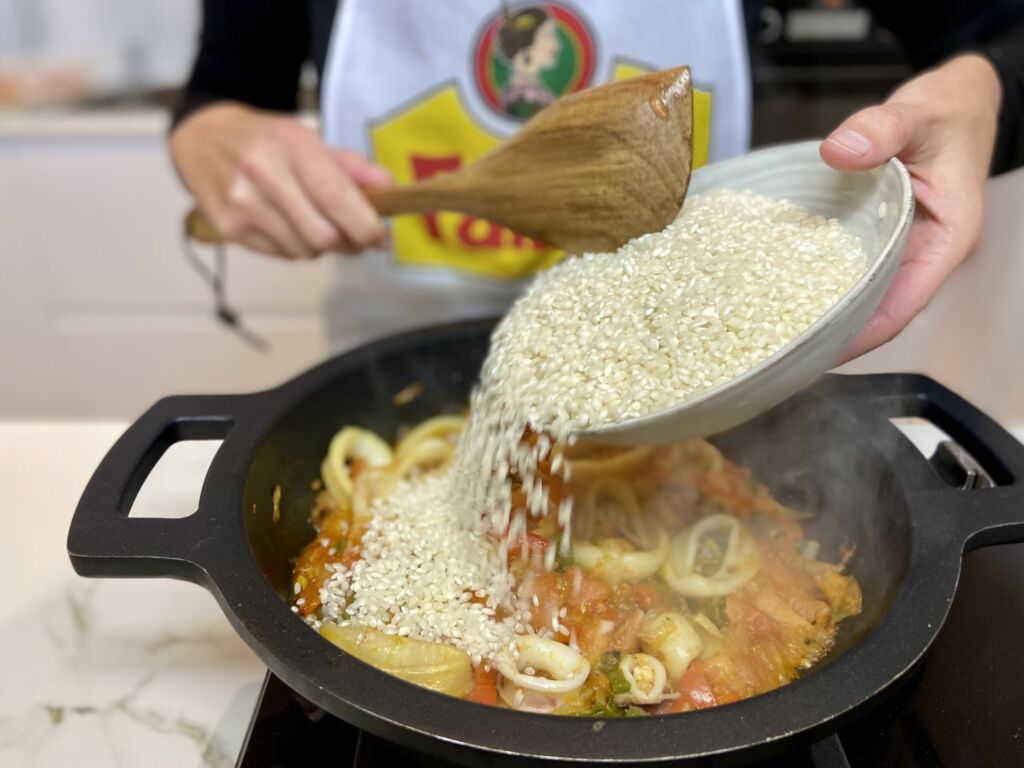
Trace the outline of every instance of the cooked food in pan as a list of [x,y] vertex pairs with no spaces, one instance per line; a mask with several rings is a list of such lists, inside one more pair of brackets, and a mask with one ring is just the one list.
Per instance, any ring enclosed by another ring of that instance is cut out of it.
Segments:
[[[294,567],[294,609],[325,637],[355,657],[413,683],[476,702],[528,711],[570,715],[633,716],[706,708],[756,695],[790,682],[827,655],[842,620],[861,611],[861,590],[840,563],[819,561],[818,545],[804,538],[800,514],[775,501],[765,487],[703,440],[629,450],[567,445],[561,454],[543,450],[534,483],[544,487],[528,499],[521,479],[511,472],[510,513],[499,531],[492,524],[501,511],[478,509],[481,526],[466,526],[453,475],[462,461],[453,462],[465,419],[445,415],[420,424],[392,445],[370,431],[348,426],[336,434],[322,465],[323,486],[312,514],[318,534],[303,550]],[[520,442],[531,453],[544,436],[527,432]]]

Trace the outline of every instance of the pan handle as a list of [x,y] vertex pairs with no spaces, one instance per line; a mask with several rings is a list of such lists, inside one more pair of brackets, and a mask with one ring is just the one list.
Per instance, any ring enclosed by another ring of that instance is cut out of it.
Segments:
[[204,536],[200,531],[196,514],[179,519],[129,518],[130,509],[145,480],[159,459],[172,444],[185,440],[225,439],[222,449],[227,446],[242,402],[251,396],[177,396],[159,400],[123,434],[108,452],[86,486],[74,514],[67,541],[68,551],[74,569],[82,576],[115,577],[168,577],[203,583],[207,575],[199,562]]
[[992,479],[995,487],[967,490],[933,486],[915,494],[919,502],[926,504],[933,501],[936,509],[951,509],[957,529],[963,533],[966,551],[990,544],[1024,542],[1024,446],[1000,425],[976,407],[947,388],[928,377],[916,374],[880,374],[831,377],[844,394],[865,398],[887,418],[916,417],[926,419],[944,431],[978,463]]

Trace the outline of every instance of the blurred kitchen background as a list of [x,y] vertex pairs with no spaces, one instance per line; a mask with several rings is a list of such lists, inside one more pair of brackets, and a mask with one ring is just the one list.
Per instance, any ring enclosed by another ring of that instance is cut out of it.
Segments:
[[[132,418],[161,395],[180,392],[244,391],[272,386],[329,355],[322,308],[332,277],[328,260],[299,265],[237,255],[229,257],[228,297],[270,348],[259,352],[213,318],[211,292],[182,255],[182,218],[190,204],[170,165],[165,146],[169,107],[175,103],[195,52],[200,20],[199,0],[0,0],[0,381],[0,419]],[[1019,336],[1024,322],[1024,231],[1019,202],[1024,194],[1024,171],[990,181],[984,241],[974,259],[955,275],[932,306],[895,342],[850,366],[850,370],[917,370],[931,374],[1006,422],[1024,422],[1024,357]],[[824,135],[852,110],[882,99],[910,70],[897,42],[853,1],[746,2],[755,99],[753,142],[762,144]],[[315,78],[305,78],[303,103],[315,106]]]

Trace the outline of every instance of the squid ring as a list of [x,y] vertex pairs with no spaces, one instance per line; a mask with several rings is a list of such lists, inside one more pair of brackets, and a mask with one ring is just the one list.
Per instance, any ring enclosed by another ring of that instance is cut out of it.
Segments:
[[454,453],[454,446],[447,440],[437,437],[428,437],[416,443],[401,454],[396,453],[396,476],[404,477],[415,468],[428,469],[432,467],[443,467],[449,463]]
[[[507,704],[519,709],[527,708],[539,711],[545,711],[557,705],[557,699],[548,697],[561,697],[581,687],[590,673],[590,664],[579,652],[561,643],[534,635],[517,637],[496,656],[495,665],[504,680],[498,691]],[[540,693],[543,698],[535,696]]]
[[665,688],[667,684],[667,671],[662,662],[653,656],[643,653],[625,655],[618,666],[631,689],[616,699],[619,704],[630,703],[642,705],[656,704],[665,699]]
[[[688,597],[702,598],[728,595],[741,587],[755,575],[760,567],[760,559],[756,543],[736,518],[726,514],[714,514],[706,517],[689,529],[681,532],[672,543],[670,553],[662,570],[662,576],[673,590]],[[695,570],[701,539],[718,531],[725,531],[728,537],[725,553],[717,570],[710,575],[702,575]]]
[[393,454],[389,445],[374,432],[352,426],[347,426],[335,434],[331,441],[327,454],[321,465],[321,475],[327,490],[339,505],[347,505],[351,503],[353,491],[353,482],[348,466],[349,461],[363,460],[371,467],[385,467],[393,461]]
[[397,444],[395,448],[395,461],[400,464],[404,462],[410,454],[414,453],[423,442],[436,439],[454,445],[455,439],[464,428],[467,420],[460,416],[438,416],[427,420],[419,424],[405,435]]

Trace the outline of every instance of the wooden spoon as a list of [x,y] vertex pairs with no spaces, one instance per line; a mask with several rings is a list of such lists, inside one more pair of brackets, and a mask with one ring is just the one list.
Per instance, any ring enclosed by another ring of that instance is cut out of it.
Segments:
[[[381,215],[438,211],[457,211],[489,220],[535,240],[571,252],[614,250],[636,236],[663,229],[677,216],[687,191],[692,163],[692,90],[689,67],[679,67],[600,86],[561,98],[529,120],[511,139],[460,171],[436,175],[409,185],[364,190],[369,200]],[[187,220],[191,236],[209,242],[221,240],[215,230],[194,210]]]

